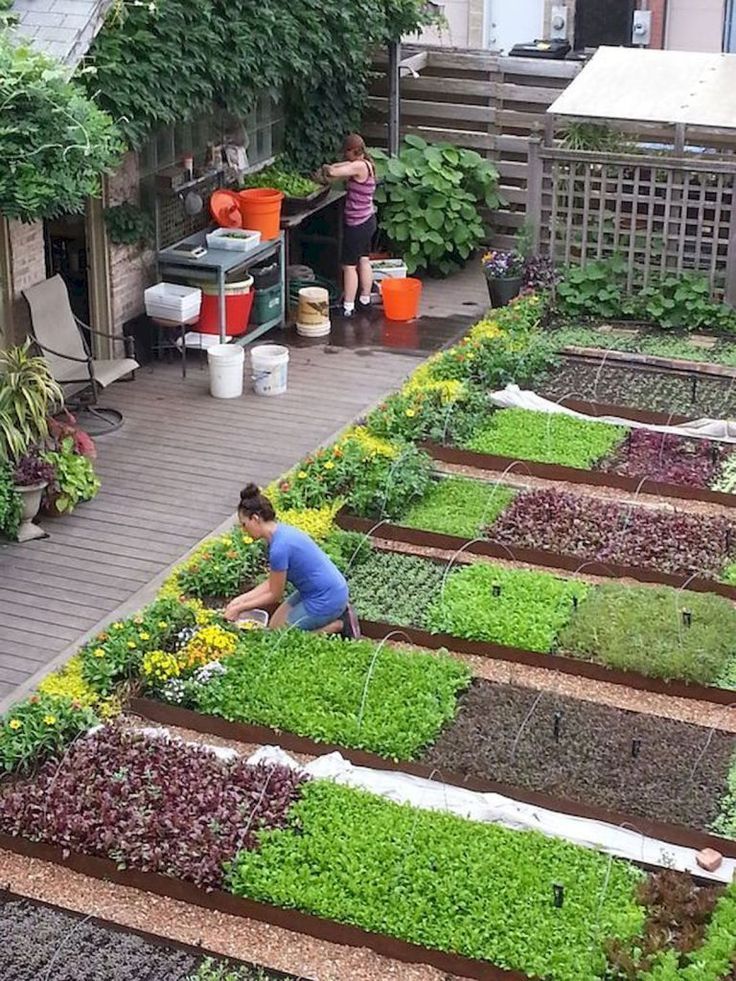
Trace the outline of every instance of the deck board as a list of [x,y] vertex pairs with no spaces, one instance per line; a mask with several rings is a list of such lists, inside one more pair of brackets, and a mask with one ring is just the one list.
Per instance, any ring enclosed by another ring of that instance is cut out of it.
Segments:
[[[234,512],[241,486],[251,480],[265,485],[393,389],[428,354],[457,337],[473,319],[477,309],[463,310],[455,290],[431,305],[445,320],[420,320],[414,333],[402,350],[380,342],[387,331],[375,324],[357,340],[352,325],[335,328],[329,344],[291,344],[288,393],[275,399],[260,398],[248,390],[241,399],[217,401],[208,396],[208,376],[193,357],[185,380],[177,363],[160,363],[142,369],[133,383],[116,384],[104,394],[103,403],[121,409],[126,422],[118,432],[97,440],[97,469],[103,483],[99,496],[67,517],[42,521],[52,537],[23,545],[0,545],[0,710],[48,663],[80,642],[95,626],[108,618]],[[391,344],[397,343],[396,328],[389,328]],[[449,318],[449,303],[462,315]],[[475,283],[477,304],[483,303]]]

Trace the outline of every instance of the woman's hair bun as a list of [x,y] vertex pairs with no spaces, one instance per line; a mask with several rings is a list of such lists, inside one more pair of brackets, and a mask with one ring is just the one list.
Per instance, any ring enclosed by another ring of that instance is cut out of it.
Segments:
[[241,490],[240,495],[241,501],[251,500],[259,496],[260,490],[258,486],[254,483],[249,483]]

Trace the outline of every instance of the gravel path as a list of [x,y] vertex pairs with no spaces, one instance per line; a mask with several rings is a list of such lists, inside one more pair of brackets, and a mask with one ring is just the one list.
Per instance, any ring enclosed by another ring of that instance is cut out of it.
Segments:
[[125,926],[141,929],[163,937],[194,945],[200,944],[218,953],[321,981],[456,981],[440,972],[425,966],[405,964],[384,958],[365,949],[355,949],[313,940],[293,932],[248,920],[202,909],[137,890],[101,882],[51,864],[25,858],[0,850],[0,882],[17,894],[50,902],[75,911],[100,917]]

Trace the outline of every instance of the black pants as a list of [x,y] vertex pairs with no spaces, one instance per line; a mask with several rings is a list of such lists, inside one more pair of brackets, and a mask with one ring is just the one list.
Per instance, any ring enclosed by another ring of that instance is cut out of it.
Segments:
[[359,225],[344,225],[341,259],[341,264],[345,266],[357,266],[360,259],[369,255],[373,238],[377,229],[377,221],[375,214]]

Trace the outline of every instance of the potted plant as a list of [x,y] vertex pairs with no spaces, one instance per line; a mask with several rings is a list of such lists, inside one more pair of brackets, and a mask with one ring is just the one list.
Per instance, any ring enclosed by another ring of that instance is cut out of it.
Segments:
[[18,461],[31,446],[41,446],[48,433],[48,416],[63,404],[63,395],[58,385],[54,380],[45,359],[32,353],[30,340],[23,344],[0,352],[0,459]]
[[520,293],[523,281],[524,257],[517,251],[504,251],[498,250],[488,252],[482,256],[482,263],[492,307],[496,308],[505,306]]
[[22,503],[21,521],[16,536],[18,542],[25,542],[48,536],[45,531],[32,522],[40,510],[44,489],[55,479],[55,467],[41,456],[37,448],[33,448],[21,457],[14,470],[13,479],[15,492],[19,495]]

